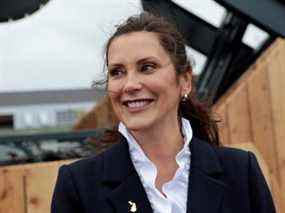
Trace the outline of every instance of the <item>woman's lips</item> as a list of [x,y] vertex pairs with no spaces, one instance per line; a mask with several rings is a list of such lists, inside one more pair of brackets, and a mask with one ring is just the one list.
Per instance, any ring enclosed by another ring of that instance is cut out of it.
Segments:
[[151,99],[135,99],[137,100],[133,100],[123,101],[123,105],[127,107],[128,111],[132,112],[136,112],[144,110],[155,100]]

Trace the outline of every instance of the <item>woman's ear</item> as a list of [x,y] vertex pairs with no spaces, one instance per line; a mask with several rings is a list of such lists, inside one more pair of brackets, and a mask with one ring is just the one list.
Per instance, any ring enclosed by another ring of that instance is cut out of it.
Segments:
[[192,74],[191,70],[185,72],[181,74],[180,73],[179,80],[181,88],[181,96],[185,96],[183,95],[187,94],[189,95],[191,91],[192,87]]

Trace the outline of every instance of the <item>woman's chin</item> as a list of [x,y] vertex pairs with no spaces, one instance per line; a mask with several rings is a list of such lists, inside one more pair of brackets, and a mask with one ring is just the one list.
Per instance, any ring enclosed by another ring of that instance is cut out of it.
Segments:
[[145,118],[131,118],[133,119],[126,120],[124,123],[128,130],[133,131],[142,131],[150,127],[151,125],[152,127],[150,120],[149,120]]

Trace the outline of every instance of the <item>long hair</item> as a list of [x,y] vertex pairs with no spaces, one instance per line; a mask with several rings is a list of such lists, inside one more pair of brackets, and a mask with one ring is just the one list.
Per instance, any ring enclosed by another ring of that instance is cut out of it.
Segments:
[[[116,30],[107,42],[105,49],[105,62],[108,66],[108,54],[109,48],[113,40],[118,37],[129,33],[142,31],[156,33],[158,37],[160,44],[169,55],[175,68],[177,76],[186,72],[192,71],[191,61],[188,58],[186,53],[185,42],[182,36],[178,31],[175,26],[161,17],[156,16],[146,12],[144,12],[138,15],[129,17],[125,22],[117,26]],[[179,116],[184,117],[189,120],[193,129],[193,135],[208,142],[209,143],[215,145],[219,145],[219,141],[217,123],[212,117],[209,109],[206,104],[200,103],[196,97],[194,89],[193,88],[190,97],[186,100],[181,101],[179,105],[178,112]],[[108,141],[113,136],[117,137],[115,133],[109,132],[108,137]]]

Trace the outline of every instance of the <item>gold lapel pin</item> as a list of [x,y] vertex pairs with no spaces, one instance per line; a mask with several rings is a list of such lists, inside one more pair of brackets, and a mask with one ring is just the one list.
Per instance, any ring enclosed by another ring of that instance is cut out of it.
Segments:
[[136,203],[132,201],[128,201],[129,207],[129,212],[137,212],[137,208]]

